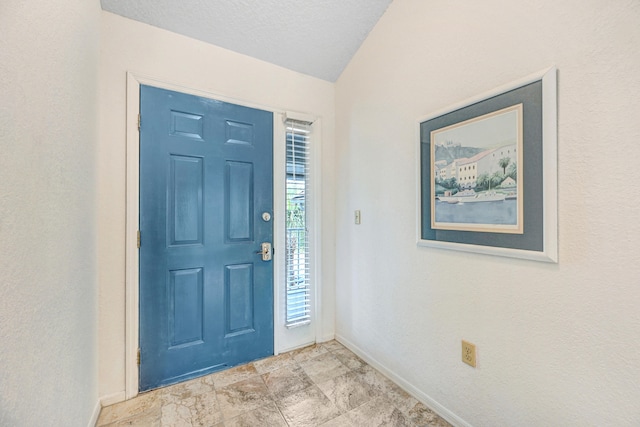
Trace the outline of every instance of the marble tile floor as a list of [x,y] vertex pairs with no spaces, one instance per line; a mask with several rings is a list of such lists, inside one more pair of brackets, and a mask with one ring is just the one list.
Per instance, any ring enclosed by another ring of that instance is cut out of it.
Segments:
[[381,426],[451,426],[447,422],[336,341],[330,341],[297,350],[145,393],[130,400],[102,408],[97,424],[101,427],[143,426],[263,427],[278,426],[370,427]]

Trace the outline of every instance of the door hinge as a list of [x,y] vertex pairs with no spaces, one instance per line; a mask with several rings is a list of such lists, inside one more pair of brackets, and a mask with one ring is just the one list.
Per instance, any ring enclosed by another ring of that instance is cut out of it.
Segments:
[[137,123],[138,129],[140,132],[141,126],[141,116],[142,115],[138,114]]
[[141,351],[139,347],[137,350],[137,365],[140,366],[141,364]]
[[141,233],[139,229],[137,232],[137,248],[139,249],[141,246]]

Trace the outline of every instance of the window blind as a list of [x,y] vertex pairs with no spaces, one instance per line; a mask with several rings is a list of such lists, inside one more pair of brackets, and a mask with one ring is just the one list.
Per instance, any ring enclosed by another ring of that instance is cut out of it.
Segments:
[[307,324],[311,322],[311,296],[309,242],[309,226],[307,218],[307,209],[310,192],[310,167],[311,123],[289,119],[285,120],[286,134],[286,273],[286,317],[285,326],[292,327]]

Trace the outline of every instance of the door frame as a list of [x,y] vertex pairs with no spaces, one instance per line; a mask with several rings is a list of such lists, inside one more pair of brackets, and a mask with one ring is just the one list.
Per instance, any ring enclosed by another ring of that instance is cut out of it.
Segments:
[[137,234],[139,227],[139,161],[140,155],[138,121],[140,106],[140,85],[146,85],[272,112],[274,116],[273,150],[274,154],[273,167],[274,193],[273,204],[274,222],[273,226],[275,255],[273,259],[274,269],[274,355],[315,342],[322,338],[321,324],[315,313],[321,313],[321,278],[320,235],[321,190],[320,179],[321,174],[320,143],[315,144],[312,153],[312,164],[316,178],[313,182],[313,192],[316,196],[311,211],[310,224],[315,244],[311,255],[312,265],[311,277],[312,285],[312,322],[310,340],[308,333],[304,338],[301,329],[286,330],[282,316],[284,312],[284,287],[279,286],[285,281],[284,262],[284,250],[277,250],[285,247],[284,227],[285,187],[286,174],[285,169],[285,135],[284,118],[293,118],[299,120],[314,122],[314,135],[316,142],[321,140],[321,118],[307,114],[288,111],[283,109],[238,99],[228,96],[128,71],[126,83],[126,207],[125,230],[125,401],[137,396],[139,387],[139,371],[137,363],[137,354],[139,339],[139,253],[137,245]]

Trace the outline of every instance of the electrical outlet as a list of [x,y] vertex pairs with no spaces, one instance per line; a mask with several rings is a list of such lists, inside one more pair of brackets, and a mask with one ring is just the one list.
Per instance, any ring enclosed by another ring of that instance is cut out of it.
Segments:
[[462,361],[467,364],[475,368],[476,366],[476,346],[473,344],[466,341],[462,340]]

